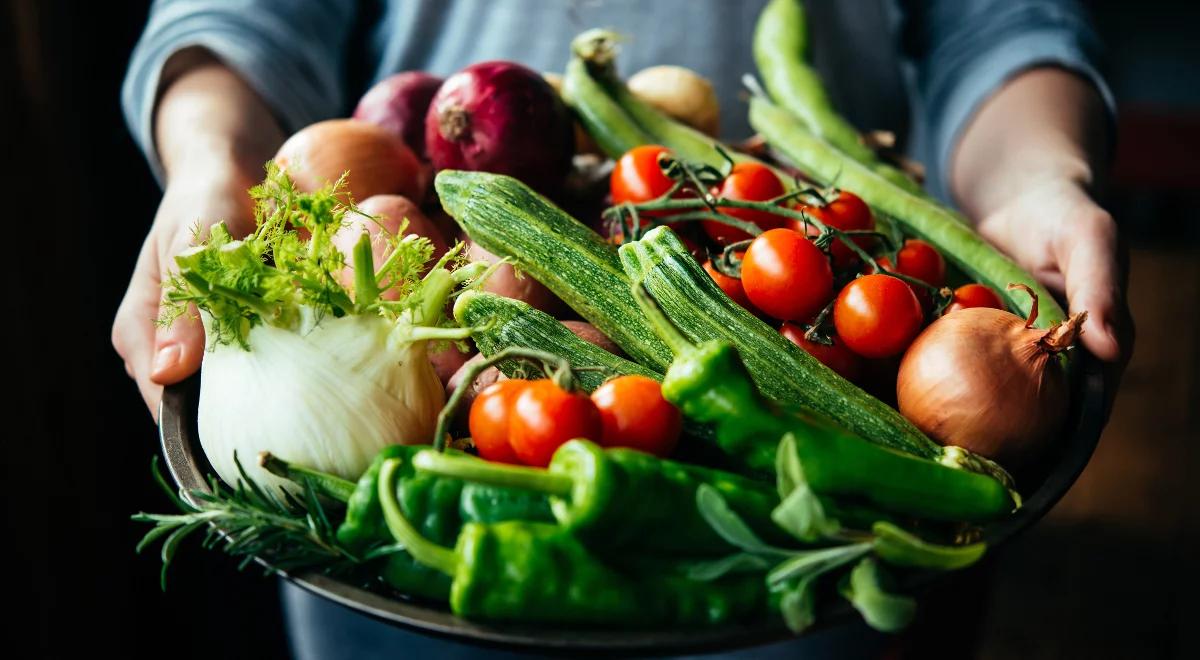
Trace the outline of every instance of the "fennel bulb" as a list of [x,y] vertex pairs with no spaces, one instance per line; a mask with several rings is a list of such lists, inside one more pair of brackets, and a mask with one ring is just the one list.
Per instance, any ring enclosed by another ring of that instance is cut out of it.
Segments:
[[[236,463],[259,485],[297,488],[258,466],[256,457],[266,450],[289,462],[356,480],[381,448],[392,443],[430,443],[446,394],[428,358],[428,342],[465,338],[470,329],[454,327],[444,313],[448,301],[482,275],[483,263],[450,269],[462,246],[450,250],[421,277],[433,250],[428,238],[390,236],[384,264],[376,269],[369,236],[364,233],[352,253],[353,285],[344,286],[347,259],[330,240],[352,208],[336,201],[337,186],[312,194],[298,193],[284,174],[270,168],[266,182],[252,191],[257,201],[257,230],[244,240],[234,240],[222,223],[213,227],[207,240],[175,259],[180,271],[167,285],[168,323],[194,303],[200,310],[210,347],[203,357],[197,425],[202,448],[221,479],[235,486],[240,477]],[[294,228],[305,228],[310,238],[302,238]]]

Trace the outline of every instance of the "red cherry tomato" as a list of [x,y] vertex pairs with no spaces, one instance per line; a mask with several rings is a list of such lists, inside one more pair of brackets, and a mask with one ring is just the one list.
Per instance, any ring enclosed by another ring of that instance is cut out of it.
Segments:
[[835,302],[833,313],[836,331],[849,349],[862,356],[870,358],[890,357],[904,351],[920,331],[923,320],[922,308],[914,293],[904,281],[881,273],[860,277],[846,285]]
[[931,245],[919,239],[907,239],[898,253],[896,268],[897,272],[920,280],[936,287],[942,287],[945,283],[945,261],[938,251]]
[[[823,206],[803,205],[799,209],[811,215],[817,220],[833,228],[845,231],[867,231],[875,229],[875,221],[869,207],[857,196],[846,191],[840,191],[838,197]],[[835,267],[842,268],[848,266],[858,259],[856,254],[840,240],[835,239],[830,245],[830,251]],[[854,237],[854,243],[865,249],[871,245],[872,237],[866,236]],[[810,236],[817,236],[820,232],[815,226],[810,224],[807,230]],[[803,230],[803,222],[794,221],[793,227],[798,230]]]
[[517,457],[525,464],[540,467],[547,466],[558,447],[574,438],[600,439],[602,432],[602,424],[599,410],[586,394],[562,389],[551,379],[541,379],[529,383],[517,396],[513,403],[509,428],[509,441]]
[[638,204],[650,201],[662,196],[670,190],[675,183],[663,173],[658,161],[661,155],[670,153],[668,149],[660,145],[643,145],[631,149],[618,160],[610,176],[610,189],[613,205],[628,202]]
[[481,457],[490,461],[517,464],[521,463],[508,441],[512,406],[516,398],[530,383],[526,380],[514,379],[500,381],[492,384],[477,395],[471,406],[468,421],[468,426],[474,443]]
[[855,381],[861,371],[862,361],[858,355],[848,349],[840,338],[836,334],[832,337],[833,345],[826,345],[821,343],[810,341],[804,337],[804,328],[790,323],[784,323],[780,329],[781,334],[847,380]]
[[[736,164],[720,185],[712,190],[713,195],[741,201],[767,201],[782,195],[786,192],[778,177],[766,166],[758,163],[746,162]],[[719,207],[720,212],[754,224],[764,230],[786,226],[789,222],[787,218],[771,213],[749,209]],[[731,226],[714,221],[701,222],[705,231],[714,242],[724,245],[751,238],[750,234]]]
[[600,444],[606,447],[629,447],[661,457],[666,457],[673,451],[678,441],[682,426],[682,418],[678,409],[663,398],[660,383],[650,378],[634,375],[616,377],[604,383],[592,393],[591,398],[600,412],[603,429]]
[[811,318],[832,298],[833,275],[829,261],[825,254],[803,235],[790,229],[768,230],[755,239],[745,253],[742,265],[742,284],[748,298],[754,306],[773,317],[782,320],[795,320]]
[[[711,259],[704,261],[703,266],[704,270],[711,276],[720,289],[734,301],[744,308],[751,309],[751,304],[745,292],[741,279],[728,276],[715,269]],[[744,257],[745,252],[739,252],[735,255],[739,258]]]
[[991,288],[982,284],[972,283],[961,286],[955,290],[953,300],[943,313],[948,313],[967,308],[982,307],[1000,309],[1005,309],[1005,305],[999,295]]

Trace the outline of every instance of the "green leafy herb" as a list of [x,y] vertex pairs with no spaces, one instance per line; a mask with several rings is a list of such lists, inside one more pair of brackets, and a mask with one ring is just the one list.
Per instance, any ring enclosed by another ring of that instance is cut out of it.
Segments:
[[868,557],[861,560],[842,582],[838,591],[862,614],[865,621],[875,629],[885,632],[894,632],[904,629],[914,619],[916,612],[916,601],[912,598],[891,593],[884,587],[888,576],[874,559]]
[[949,546],[930,543],[886,521],[878,521],[873,525],[872,530],[875,536],[874,549],[876,555],[888,562],[900,566],[940,570],[956,570],[972,565],[984,556],[987,547],[986,543],[980,542],[967,545]]
[[782,502],[773,511],[771,517],[778,525],[802,541],[815,541],[834,536],[841,528],[840,522],[827,516],[821,501],[808,485],[796,447],[796,440],[793,434],[787,433],[778,445],[776,460],[777,486]]
[[[239,570],[261,557],[271,562],[269,570],[321,569],[329,572],[339,572],[357,564],[361,561],[339,545],[335,531],[311,485],[305,482],[301,497],[296,497],[281,489],[279,497],[261,488],[246,476],[240,462],[234,459],[242,476],[236,489],[230,490],[214,477],[210,481],[211,492],[192,490],[189,495],[197,504],[189,503],[170,487],[161,473],[156,455],[152,465],[152,475],[182,513],[176,514],[136,513],[131,519],[153,525],[136,547],[139,553],[164,536],[161,552],[162,565],[161,586],[165,591],[167,571],[180,544],[195,532],[205,530],[202,546],[212,549],[222,545],[226,553],[240,559]],[[380,556],[395,549],[379,549],[372,556]]]

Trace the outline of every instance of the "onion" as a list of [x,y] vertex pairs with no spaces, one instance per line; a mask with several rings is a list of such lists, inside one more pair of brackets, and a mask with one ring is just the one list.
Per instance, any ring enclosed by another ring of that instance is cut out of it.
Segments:
[[[433,246],[433,260],[437,260],[448,248],[442,233],[432,220],[426,217],[419,207],[408,198],[398,195],[375,195],[358,204],[358,209],[367,215],[347,212],[342,224],[331,240],[346,257],[346,265],[339,275],[339,281],[346,287],[352,286],[354,273],[350,255],[364,230],[373,238],[373,261],[377,267],[383,263],[389,255],[386,242],[377,238],[379,234],[392,235],[397,234],[403,221],[408,219],[405,234],[415,234],[429,239]],[[384,299],[394,300],[401,293],[397,290],[389,290],[382,293]]]
[[360,100],[353,114],[353,118],[377,125],[400,137],[419,158],[426,159],[424,122],[430,103],[442,83],[443,79],[418,71],[407,71],[390,76],[375,84]]
[[988,308],[967,308],[941,317],[918,336],[903,357],[897,379],[898,406],[901,413],[929,436],[943,445],[959,446],[1015,469],[1035,457],[1061,428],[1068,410],[1069,392],[1061,361],[1054,356],[1070,348],[1080,334],[1086,311],[1074,315],[1051,329],[1038,329],[1031,326],[1037,315],[1037,296],[1025,285],[1010,285],[1027,291],[1034,300],[1027,320],[1003,310]]
[[[482,284],[481,290],[498,295],[523,301],[535,308],[554,315],[563,309],[563,302],[542,284],[528,275],[523,274],[519,276],[512,264],[503,264]],[[470,242],[467,252],[468,260],[495,263],[500,258],[473,242]]]
[[363,200],[379,194],[398,194],[416,200],[423,199],[427,180],[422,176],[418,159],[399,137],[382,128],[366,122],[350,119],[336,119],[315,123],[297,132],[284,143],[275,157],[275,161],[302,192],[313,192],[337,180],[348,171],[347,189],[350,199]]
[[667,115],[713,137],[719,133],[719,103],[715,90],[709,81],[692,70],[678,66],[662,65],[643,69],[629,78],[627,85],[635,96]]
[[429,157],[436,169],[461,169],[510,175],[542,192],[551,193],[557,190],[569,169],[573,151],[572,121],[568,110],[550,85],[536,72],[513,62],[491,61],[472,65],[449,77],[434,97],[425,120],[426,144]]

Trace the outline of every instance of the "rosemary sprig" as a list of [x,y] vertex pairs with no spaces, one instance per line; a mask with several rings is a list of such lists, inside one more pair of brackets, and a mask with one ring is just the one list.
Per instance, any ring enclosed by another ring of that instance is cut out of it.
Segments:
[[152,462],[152,476],[182,513],[175,514],[156,514],[141,512],[132,516],[133,521],[153,524],[136,547],[138,553],[164,537],[161,550],[162,566],[160,584],[165,591],[167,571],[180,544],[195,532],[205,530],[202,546],[209,549],[222,548],[227,555],[240,558],[239,569],[243,569],[260,557],[269,563],[267,572],[285,572],[302,569],[317,569],[332,573],[347,571],[363,561],[344,549],[336,540],[335,529],[310,483],[304,483],[300,498],[282,489],[279,496],[264,489],[249,479],[236,455],[234,460],[241,478],[237,487],[231,490],[215,477],[210,477],[211,493],[197,489],[188,492],[195,505],[173,490],[162,475],[157,455]]

